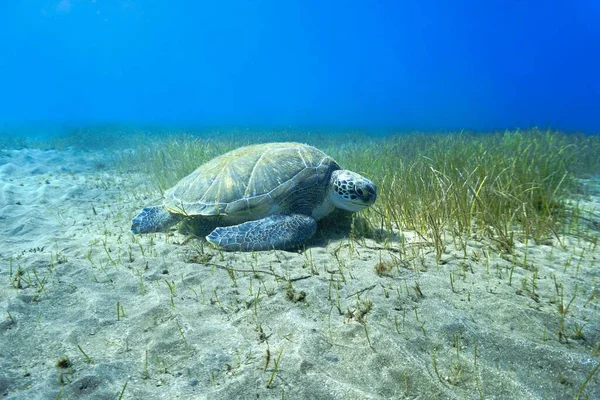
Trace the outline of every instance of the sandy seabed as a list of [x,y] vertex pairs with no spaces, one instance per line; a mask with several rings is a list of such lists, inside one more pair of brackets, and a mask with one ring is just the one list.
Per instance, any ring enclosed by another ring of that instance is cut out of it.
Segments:
[[[269,399],[600,399],[600,249],[582,237],[563,235],[540,245],[518,237],[514,255],[501,254],[491,242],[471,237],[465,251],[446,236],[447,247],[438,264],[433,247],[412,232],[396,232],[395,240],[387,246],[372,239],[353,240],[324,224],[304,252],[223,253],[176,232],[136,236],[129,233],[130,220],[142,207],[158,203],[158,193],[147,194],[147,177],[136,173],[117,173],[106,153],[25,149],[0,151],[0,397],[14,399]],[[586,207],[597,210],[600,206],[599,182],[587,181],[591,194],[584,199]],[[598,221],[589,221],[588,232],[598,231]]]

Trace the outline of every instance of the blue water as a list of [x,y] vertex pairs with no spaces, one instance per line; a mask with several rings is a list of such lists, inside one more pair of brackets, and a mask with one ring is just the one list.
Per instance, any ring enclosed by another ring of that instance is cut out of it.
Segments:
[[467,130],[484,131],[532,127],[599,133],[600,129],[600,4],[598,0],[542,1],[305,1],[215,1],[1,0],[0,9],[0,126],[119,123],[132,124],[256,127],[321,127],[340,129],[423,131]]

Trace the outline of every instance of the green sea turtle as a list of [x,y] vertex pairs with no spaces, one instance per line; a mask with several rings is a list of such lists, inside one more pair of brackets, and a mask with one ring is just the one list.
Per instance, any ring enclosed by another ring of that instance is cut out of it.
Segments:
[[216,217],[219,225],[205,238],[211,243],[227,251],[250,251],[295,248],[306,242],[316,231],[316,222],[337,208],[354,212],[374,204],[376,197],[376,186],[368,179],[356,173],[341,169],[335,160],[314,147],[305,144],[291,143],[266,143],[239,148],[210,160],[182,179],[172,188],[165,192],[163,204],[144,208],[132,221],[131,231],[135,234],[162,231],[186,217]]

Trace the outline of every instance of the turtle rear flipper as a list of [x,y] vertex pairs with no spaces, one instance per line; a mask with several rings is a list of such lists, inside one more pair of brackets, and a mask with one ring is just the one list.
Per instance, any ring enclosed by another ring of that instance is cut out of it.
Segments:
[[163,206],[159,205],[144,208],[137,216],[132,219],[131,233],[138,234],[163,231],[176,223],[180,220],[181,216],[168,212]]
[[316,220],[309,216],[298,214],[281,215],[277,214],[258,220],[250,221],[237,225],[216,228],[205,238],[211,243],[227,251],[256,251],[276,249],[291,249],[300,246],[313,236],[316,231],[317,225]]

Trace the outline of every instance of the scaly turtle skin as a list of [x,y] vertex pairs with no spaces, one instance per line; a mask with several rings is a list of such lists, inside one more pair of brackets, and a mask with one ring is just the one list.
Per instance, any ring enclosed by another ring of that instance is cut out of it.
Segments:
[[212,159],[181,180],[172,188],[166,191],[163,204],[144,208],[132,221],[131,231],[136,234],[163,231],[187,216],[218,216],[220,225],[205,238],[211,243],[227,251],[251,251],[295,248],[306,242],[316,232],[316,223],[336,208],[352,211],[358,211],[374,203],[376,199],[376,186],[369,180],[356,173],[341,169],[333,159],[314,147],[304,144],[290,142],[259,144],[240,148]]

